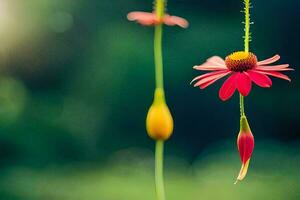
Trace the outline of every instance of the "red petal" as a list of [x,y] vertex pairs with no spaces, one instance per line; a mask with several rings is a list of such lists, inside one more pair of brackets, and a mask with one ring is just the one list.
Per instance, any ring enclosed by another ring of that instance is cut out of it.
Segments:
[[265,60],[260,61],[256,64],[261,65],[265,65],[273,63],[279,60],[280,58],[280,56],[278,55],[276,55],[272,57]]
[[250,92],[252,87],[252,83],[250,78],[249,77],[249,76],[244,73],[242,73],[238,72],[237,81],[237,88],[240,93],[244,96],[248,96]]
[[187,28],[189,24],[187,20],[183,18],[176,16],[165,15],[163,20],[166,25],[173,26],[177,25],[183,28]]
[[234,93],[236,89],[236,79],[238,75],[238,73],[235,73],[229,77],[223,84],[219,91],[219,96],[221,100],[225,101],[229,99]]
[[223,71],[219,71],[211,72],[198,76],[191,81],[191,83],[197,80],[205,78],[211,76],[218,74],[220,74],[228,72],[228,70],[221,70]]
[[287,76],[279,72],[272,71],[268,72],[264,71],[256,71],[259,73],[268,75],[283,79],[289,81],[291,81],[291,79]]
[[200,88],[200,89],[204,89],[212,84],[218,80],[219,79],[215,79],[213,80],[212,80],[201,85]]
[[259,86],[264,88],[268,88],[272,86],[272,82],[270,78],[267,76],[263,74],[253,70],[249,70],[246,72],[245,73],[249,75],[250,79]]
[[[200,86],[201,89],[203,89],[210,85],[211,84],[218,80],[231,73],[230,71],[227,72],[219,73],[215,75],[212,75],[208,77],[202,79],[197,82],[194,86],[195,87]],[[206,83],[207,83],[210,82],[210,84],[208,85],[206,85]],[[205,86],[204,88],[203,86],[205,83]]]

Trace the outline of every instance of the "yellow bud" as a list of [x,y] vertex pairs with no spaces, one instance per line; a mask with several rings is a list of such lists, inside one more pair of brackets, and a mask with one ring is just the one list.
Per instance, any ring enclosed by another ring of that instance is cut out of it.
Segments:
[[162,89],[157,89],[156,88],[154,101],[149,110],[148,113],[146,121],[146,126],[148,134],[152,139],[159,140],[167,140],[171,135],[173,131],[173,119],[169,109],[164,99],[164,93]]

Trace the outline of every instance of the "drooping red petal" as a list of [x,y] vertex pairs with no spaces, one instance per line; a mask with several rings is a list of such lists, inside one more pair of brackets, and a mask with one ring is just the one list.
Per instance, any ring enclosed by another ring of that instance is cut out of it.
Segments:
[[[220,73],[213,75],[210,76],[202,79],[197,82],[194,86],[195,87],[200,86],[201,89],[203,89],[210,85],[216,81],[231,73],[231,71],[227,71],[227,72]],[[211,84],[207,85],[208,81]]]
[[251,90],[252,86],[252,82],[248,75],[242,72],[237,72],[238,76],[237,75],[237,80],[236,82],[238,91],[244,96],[248,96]]
[[237,87],[236,86],[236,81],[238,74],[239,73],[235,73],[231,75],[223,84],[219,91],[219,96],[221,100],[225,101],[229,99],[234,93]]
[[279,72],[273,71],[268,72],[266,71],[255,71],[259,73],[268,75],[276,77],[282,79],[289,81],[291,81],[291,79],[287,76]]
[[163,19],[163,21],[166,25],[173,26],[177,25],[183,28],[187,28],[189,25],[188,21],[186,19],[176,16],[165,15]]
[[246,72],[245,73],[249,75],[250,79],[259,86],[264,88],[268,88],[272,86],[272,80],[267,76],[266,75],[253,70],[249,70]]
[[135,12],[130,12],[127,16],[128,20],[132,21],[136,21],[142,25],[148,26],[153,25],[157,23],[157,17],[155,13],[146,12],[134,11]]
[[273,63],[279,60],[280,58],[280,56],[278,55],[276,55],[272,57],[258,62],[257,64],[260,65],[265,65]]
[[199,86],[201,87],[198,88],[202,89],[205,89],[206,88],[218,80],[219,79],[216,79],[209,81]]
[[204,74],[203,74],[199,76],[198,76],[191,81],[191,83],[200,79],[201,79],[211,76],[218,74],[220,74],[230,71],[228,70],[220,70],[218,71],[211,72]]
[[230,73],[226,74],[228,73],[224,74],[224,76],[218,78],[205,83],[200,86],[200,89],[204,89],[212,84],[218,80],[229,74]]

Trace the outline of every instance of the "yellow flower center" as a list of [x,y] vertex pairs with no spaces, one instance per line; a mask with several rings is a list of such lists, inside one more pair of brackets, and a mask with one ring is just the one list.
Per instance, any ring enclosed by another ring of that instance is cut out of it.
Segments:
[[256,55],[250,52],[238,51],[239,52],[235,52],[226,57],[225,61],[226,65],[229,70],[234,71],[240,72],[255,68],[257,65],[257,59]]

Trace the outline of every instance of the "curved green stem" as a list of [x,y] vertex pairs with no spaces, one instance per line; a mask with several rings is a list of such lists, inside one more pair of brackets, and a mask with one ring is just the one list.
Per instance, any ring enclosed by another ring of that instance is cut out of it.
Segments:
[[164,145],[164,141],[158,140],[160,141],[156,141],[155,156],[155,176],[156,188],[156,192],[157,200],[165,200],[164,179],[163,181],[163,161]]

